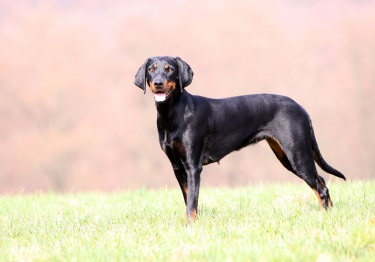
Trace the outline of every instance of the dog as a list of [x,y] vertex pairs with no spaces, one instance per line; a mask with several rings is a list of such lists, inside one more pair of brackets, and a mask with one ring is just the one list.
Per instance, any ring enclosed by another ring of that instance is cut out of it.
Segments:
[[160,56],[147,59],[139,69],[135,77],[135,85],[146,91],[146,81],[154,96],[157,112],[157,125],[160,146],[170,161],[182,192],[186,207],[186,216],[188,222],[196,220],[198,209],[198,200],[202,167],[211,163],[217,162],[230,153],[265,139],[274,153],[284,167],[305,181],[312,189],[318,198],[320,210],[333,206],[324,179],[317,173],[315,162],[326,172],[346,180],[343,174],[330,166],[323,158],[319,150],[309,115],[303,108],[289,97],[271,94],[257,94],[217,99],[213,99],[189,94],[185,89],[192,82],[194,73],[189,65],[179,57]]

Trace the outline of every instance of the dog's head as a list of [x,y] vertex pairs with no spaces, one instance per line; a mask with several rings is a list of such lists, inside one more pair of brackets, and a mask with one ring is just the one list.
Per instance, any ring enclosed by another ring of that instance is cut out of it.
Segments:
[[146,92],[146,81],[152,91],[156,102],[164,102],[177,90],[182,93],[184,88],[192,82],[193,76],[193,72],[189,65],[180,58],[166,57],[153,57],[147,59],[139,69],[135,77],[135,84]]

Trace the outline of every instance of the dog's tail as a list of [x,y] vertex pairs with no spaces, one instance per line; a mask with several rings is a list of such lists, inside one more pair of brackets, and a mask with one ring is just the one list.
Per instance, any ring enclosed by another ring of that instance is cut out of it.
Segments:
[[311,142],[313,154],[314,159],[321,168],[323,170],[326,172],[338,177],[342,178],[342,179],[346,180],[345,176],[340,172],[329,165],[323,158],[319,150],[318,146],[314,133],[311,120],[309,117],[310,130],[311,132]]

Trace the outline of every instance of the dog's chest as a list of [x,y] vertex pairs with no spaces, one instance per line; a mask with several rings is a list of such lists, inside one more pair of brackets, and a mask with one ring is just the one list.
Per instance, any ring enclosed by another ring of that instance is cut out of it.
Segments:
[[184,144],[180,136],[166,133],[164,134],[163,145],[163,150],[164,152],[169,151],[173,152],[173,155],[177,156],[183,161],[187,160],[186,159],[186,149]]

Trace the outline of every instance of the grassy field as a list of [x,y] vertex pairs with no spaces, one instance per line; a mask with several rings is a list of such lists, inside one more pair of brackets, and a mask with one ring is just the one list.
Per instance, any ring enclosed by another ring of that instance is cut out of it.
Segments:
[[248,186],[244,188],[232,189],[222,188],[218,189],[206,188],[201,189],[198,221],[192,225],[185,226],[185,210],[180,190],[141,190],[132,192],[59,194],[52,193],[28,195],[2,196],[0,200],[0,261],[197,261],[316,261],[320,262],[337,261],[375,261],[375,182],[347,182],[329,185],[334,208],[327,212],[318,212],[318,202],[312,190],[302,184]]

